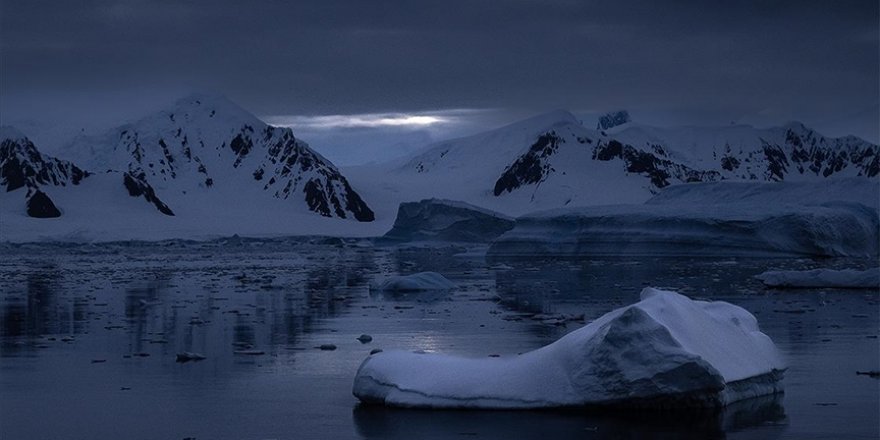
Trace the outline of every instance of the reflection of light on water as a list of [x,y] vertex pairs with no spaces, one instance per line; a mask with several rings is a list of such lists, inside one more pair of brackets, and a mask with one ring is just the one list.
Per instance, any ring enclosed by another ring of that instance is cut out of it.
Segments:
[[415,338],[415,349],[420,350],[426,353],[436,353],[441,351],[442,344],[440,335],[433,332],[425,333],[418,334]]

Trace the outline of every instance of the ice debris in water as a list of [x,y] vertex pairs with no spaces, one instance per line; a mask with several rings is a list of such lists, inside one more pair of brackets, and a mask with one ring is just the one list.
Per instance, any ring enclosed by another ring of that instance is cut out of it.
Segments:
[[372,290],[393,291],[410,291],[433,290],[447,290],[455,288],[455,284],[450,281],[441,274],[434,272],[421,272],[410,275],[400,276],[392,276],[371,285]]

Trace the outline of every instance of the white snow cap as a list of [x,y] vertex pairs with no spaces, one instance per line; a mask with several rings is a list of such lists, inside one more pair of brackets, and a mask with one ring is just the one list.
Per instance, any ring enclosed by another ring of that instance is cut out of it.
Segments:
[[550,345],[515,357],[477,359],[399,351],[385,351],[371,356],[364,361],[355,378],[353,392],[361,401],[396,406],[450,408],[537,408],[611,404],[626,406],[721,406],[737,400],[781,391],[779,380],[785,367],[773,342],[759,330],[755,317],[745,310],[729,303],[696,301],[674,292],[645,288],[638,303],[612,311]]

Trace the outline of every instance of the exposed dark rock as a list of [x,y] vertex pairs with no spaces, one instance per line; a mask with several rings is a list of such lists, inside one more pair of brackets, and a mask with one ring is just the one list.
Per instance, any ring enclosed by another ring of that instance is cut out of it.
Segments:
[[789,163],[784,151],[780,147],[767,144],[765,144],[763,150],[767,163],[767,180],[780,181],[784,180]]
[[674,179],[684,182],[696,182],[715,181],[720,179],[720,174],[715,171],[702,171],[694,169],[666,158],[657,157],[654,153],[646,152],[612,139],[604,143],[599,143],[593,153],[593,160],[607,161],[618,159],[624,161],[625,172],[636,173],[649,177],[653,186],[658,189],[663,188],[671,184],[670,179]]
[[622,111],[611,112],[601,116],[597,124],[597,130],[606,130],[632,121],[627,110],[620,110]]
[[38,187],[42,185],[63,186],[69,184],[76,185],[91,174],[84,171],[70,162],[62,160],[40,153],[31,141],[24,137],[16,139],[8,138],[0,140],[0,185],[5,185],[7,193],[23,187]]
[[37,189],[35,189],[28,199],[26,207],[28,216],[36,218],[56,218],[61,216],[61,213],[49,197],[43,192]]
[[554,171],[552,167],[546,159],[553,155],[558,149],[560,144],[565,141],[552,131],[540,136],[527,152],[515,160],[513,164],[508,166],[496,182],[494,189],[494,195],[499,196],[504,192],[510,192],[524,185],[539,183]]
[[723,156],[721,160],[721,165],[722,169],[729,171],[735,171],[740,165],[740,161],[736,157],[730,156]]
[[[337,217],[346,218],[346,209],[352,213],[358,221],[365,222],[374,221],[374,213],[360,198],[358,194],[352,190],[347,181],[339,174],[339,176],[327,177],[322,183],[322,179],[312,178],[304,185],[303,190],[307,204],[310,210],[326,217],[332,217],[334,213]],[[334,179],[340,182],[344,192],[342,196],[346,201],[344,207],[339,199],[336,188],[333,184]],[[324,182],[328,183],[325,187]]]
[[163,202],[159,199],[154,190],[146,181],[144,176],[135,176],[130,173],[126,172],[123,177],[123,184],[128,191],[130,196],[135,197],[142,197],[153,205],[162,213],[169,216],[174,216],[174,214],[170,208]]

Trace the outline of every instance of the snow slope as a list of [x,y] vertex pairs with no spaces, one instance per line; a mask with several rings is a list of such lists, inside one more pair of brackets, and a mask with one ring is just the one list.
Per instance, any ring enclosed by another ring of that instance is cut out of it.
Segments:
[[372,355],[363,362],[354,380],[353,394],[364,402],[409,407],[454,408],[538,408],[595,405],[612,405],[630,407],[718,407],[738,400],[781,391],[780,377],[785,367],[772,341],[759,330],[755,317],[742,308],[723,302],[694,301],[678,293],[645,288],[638,303],[612,311],[593,322],[538,350],[511,357],[474,359],[435,354],[386,351]]

